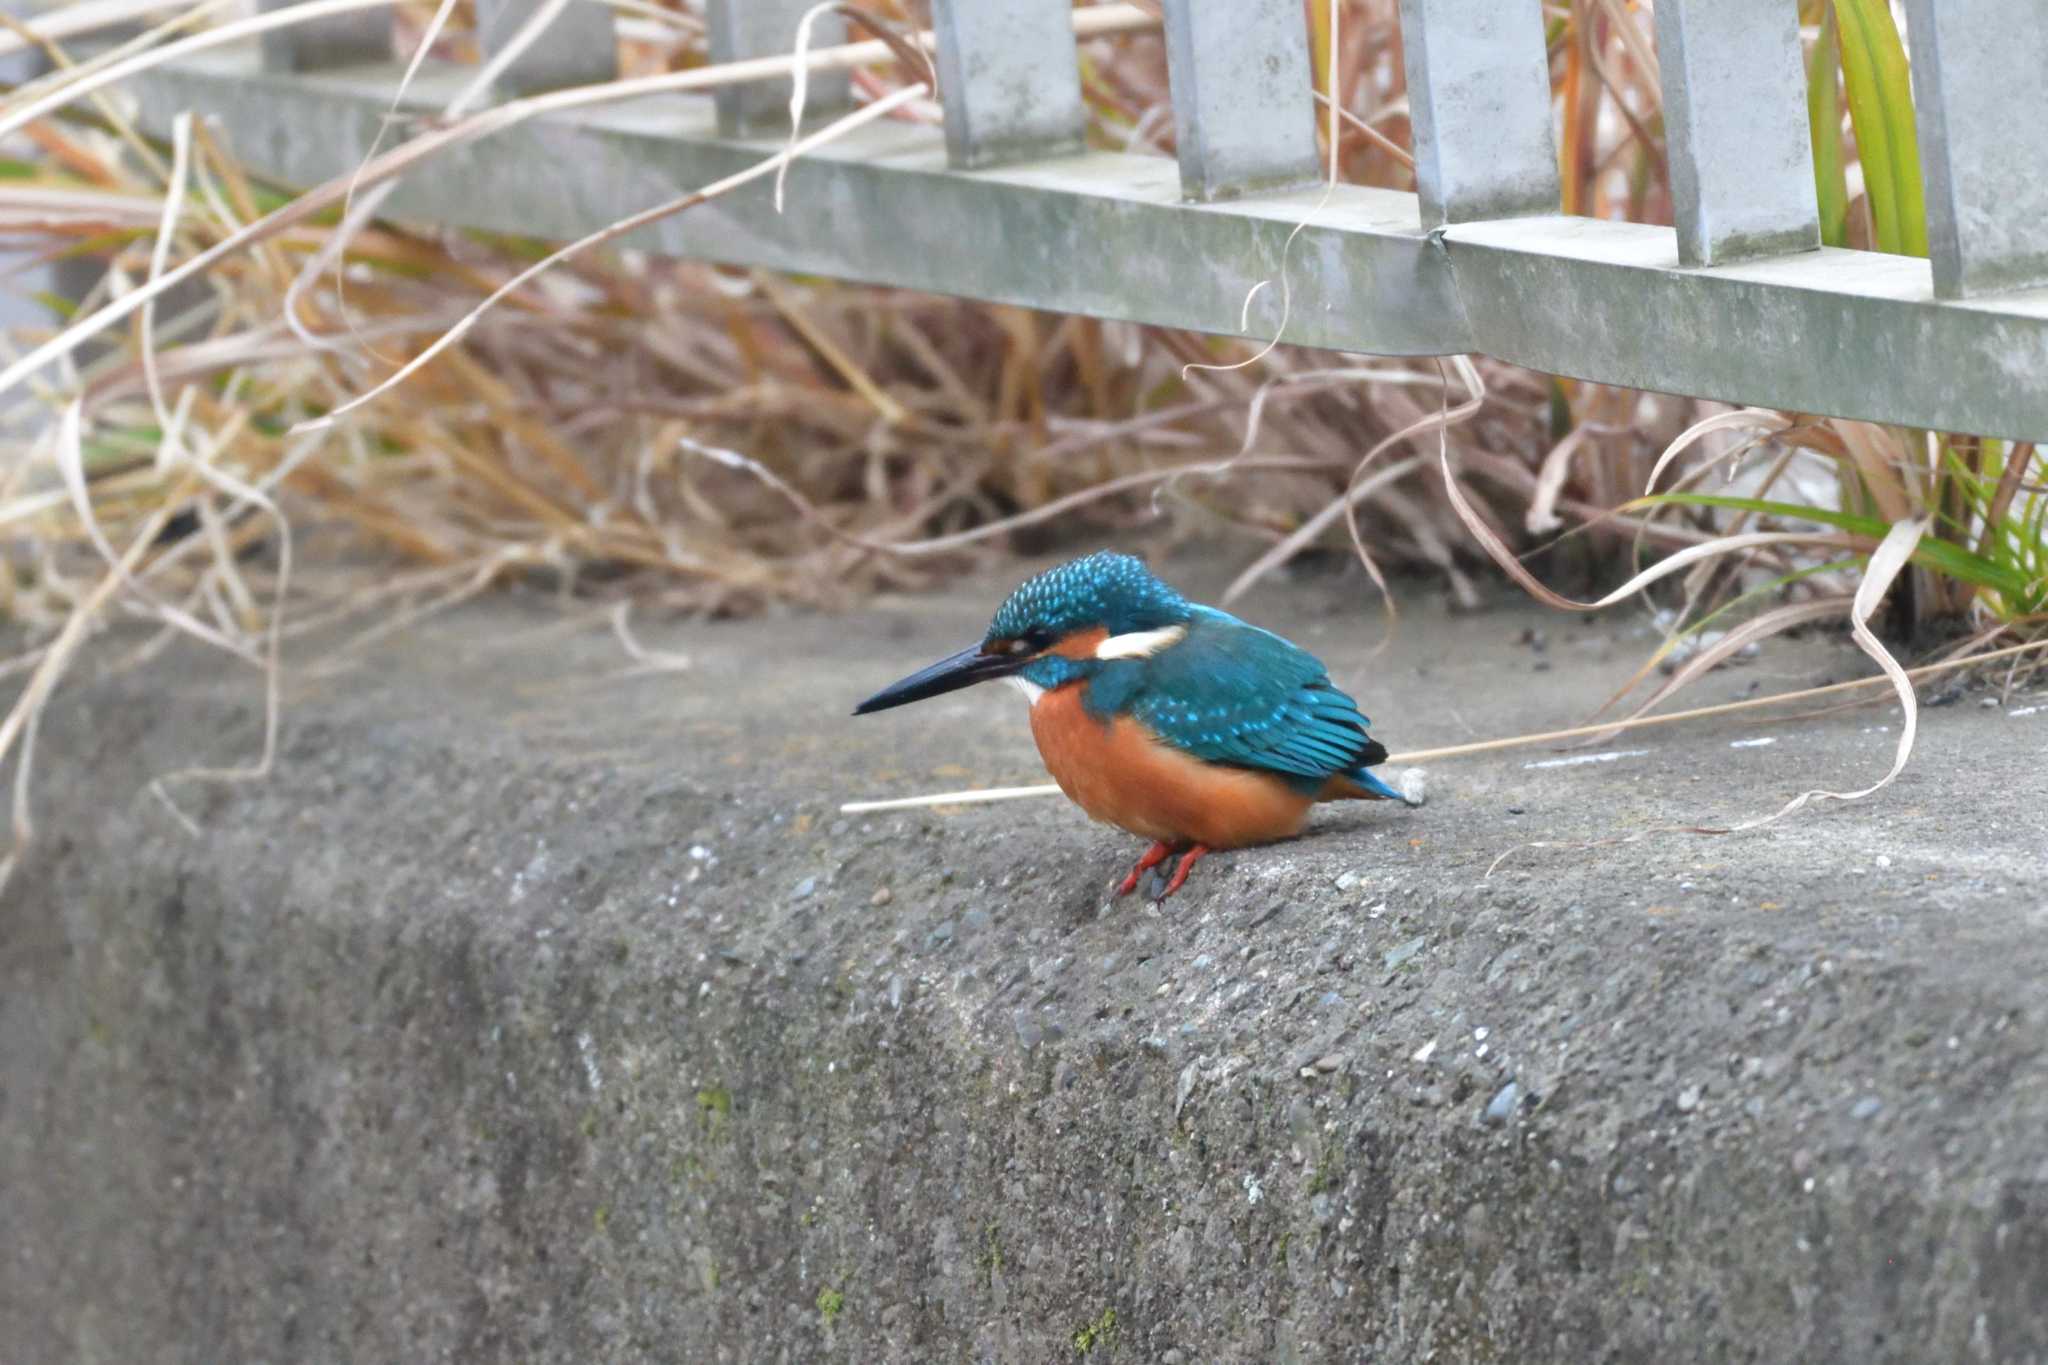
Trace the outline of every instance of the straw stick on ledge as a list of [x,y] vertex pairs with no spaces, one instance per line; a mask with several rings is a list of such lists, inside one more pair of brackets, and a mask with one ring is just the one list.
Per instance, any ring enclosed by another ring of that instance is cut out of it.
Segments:
[[[1651,727],[1807,700],[1891,683],[1889,678],[1880,675],[1791,692],[1678,711],[1626,721],[1603,723],[1389,755],[1384,764],[1393,767],[1411,766],[1423,762]],[[1056,795],[1061,791],[1054,783],[1038,785],[937,793],[908,797],[843,803],[838,810],[845,814],[984,803]],[[2048,640],[2020,644],[1981,654],[1906,670],[1907,676],[1916,680],[2021,654],[2048,650]]]

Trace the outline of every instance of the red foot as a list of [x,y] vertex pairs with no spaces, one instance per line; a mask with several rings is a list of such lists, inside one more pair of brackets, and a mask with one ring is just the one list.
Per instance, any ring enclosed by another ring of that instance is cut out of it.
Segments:
[[1154,842],[1119,886],[1116,895],[1120,897],[1129,894],[1137,887],[1141,874],[1165,860],[1170,854],[1170,848],[1163,842]]
[[1158,898],[1162,901],[1171,896],[1180,889],[1186,879],[1193,864],[1203,856],[1211,851],[1207,845],[1196,844],[1182,856],[1171,879]]

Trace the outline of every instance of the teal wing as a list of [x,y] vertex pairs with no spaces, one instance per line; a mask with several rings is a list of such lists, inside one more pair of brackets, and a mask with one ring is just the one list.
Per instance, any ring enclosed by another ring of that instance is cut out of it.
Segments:
[[1171,745],[1206,761],[1276,772],[1310,791],[1334,775],[1353,775],[1386,758],[1386,750],[1368,735],[1368,721],[1350,696],[1330,682],[1322,661],[1284,639],[1215,609],[1197,608],[1185,638],[1157,655],[1107,668],[1091,689],[1091,705],[1129,713]]

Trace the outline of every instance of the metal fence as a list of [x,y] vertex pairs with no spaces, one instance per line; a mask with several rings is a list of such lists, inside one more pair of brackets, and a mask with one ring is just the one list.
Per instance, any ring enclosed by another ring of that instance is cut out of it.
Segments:
[[[2048,28],[2037,0],[1907,0],[1932,259],[1820,247],[1795,0],[1660,0],[1655,9],[1676,229],[1562,215],[1542,12],[1538,0],[1402,0],[1418,194],[1319,184],[1307,28],[1301,0],[1163,0],[1179,161],[1086,149],[1071,0],[933,0],[945,129],[877,123],[798,163],[782,215],[762,185],[657,224],[637,240],[656,251],[1217,333],[1270,337],[1280,324],[1281,290],[1264,290],[1245,313],[1248,286],[1277,274],[1283,240],[1305,220],[1289,257],[1287,341],[1373,354],[1480,354],[1603,383],[1925,428],[2048,441],[2048,96]],[[786,132],[786,80],[695,98],[664,96],[539,118],[443,155],[404,183],[388,211],[461,226],[573,237],[758,161]],[[367,154],[399,86],[386,13],[334,17],[152,71],[140,84],[144,123],[162,129],[185,108],[217,116],[252,167],[306,185],[345,173]],[[609,77],[618,62],[609,9],[573,2],[504,75],[508,94]],[[787,53],[807,0],[707,0],[715,58]],[[487,51],[537,11],[538,0],[478,0]],[[428,66],[400,107],[430,113],[473,73]],[[845,107],[851,92],[828,76],[812,87],[813,108]],[[820,22],[820,42],[844,37],[837,18]]]

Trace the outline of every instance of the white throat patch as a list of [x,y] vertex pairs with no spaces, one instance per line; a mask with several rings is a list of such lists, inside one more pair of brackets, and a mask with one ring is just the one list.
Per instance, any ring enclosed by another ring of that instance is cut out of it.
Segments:
[[1045,693],[1046,689],[1021,676],[1013,674],[1007,676],[1004,680],[1023,693],[1029,704],[1034,706]]
[[1097,645],[1093,656],[1098,660],[1137,659],[1150,657],[1179,642],[1187,633],[1186,626],[1173,625],[1155,630],[1129,633],[1108,637]]

